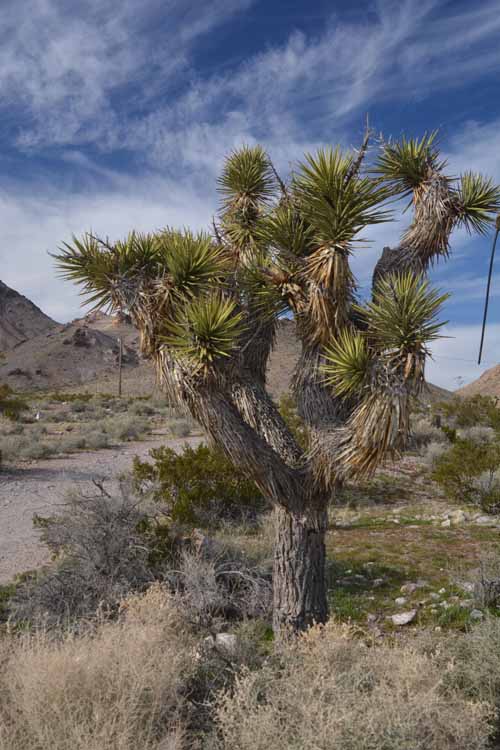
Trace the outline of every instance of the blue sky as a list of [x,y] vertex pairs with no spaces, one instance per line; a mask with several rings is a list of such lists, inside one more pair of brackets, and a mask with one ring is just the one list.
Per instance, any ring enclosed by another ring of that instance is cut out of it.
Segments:
[[[417,135],[438,127],[451,175],[472,168],[500,180],[500,0],[468,2],[453,0],[381,0],[370,2],[337,2],[297,0],[83,0],[2,0],[0,20],[0,220],[3,236],[0,252],[0,279],[30,297],[61,322],[81,314],[76,290],[56,279],[47,253],[75,233],[91,229],[115,239],[132,229],[155,229],[166,225],[206,227],[217,206],[215,180],[225,153],[241,143],[262,142],[283,175],[304,152],[325,144],[358,145],[367,113],[374,128],[386,136]],[[453,235],[451,260],[432,273],[437,283],[453,295],[445,311],[448,338],[436,343],[427,378],[449,388],[476,378],[483,369],[500,360],[500,259],[493,287],[484,368],[475,366],[491,238],[470,239],[464,232]],[[372,244],[357,251],[353,263],[361,289],[366,289],[374,263],[384,245],[396,243],[407,217],[398,215],[392,225],[379,226],[371,234]]]

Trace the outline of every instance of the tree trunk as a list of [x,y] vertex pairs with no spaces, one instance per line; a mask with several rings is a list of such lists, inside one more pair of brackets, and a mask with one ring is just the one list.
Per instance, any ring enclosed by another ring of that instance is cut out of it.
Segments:
[[275,508],[275,544],[273,577],[274,599],[273,630],[278,637],[288,632],[302,631],[314,624],[326,623],[328,616],[328,608],[325,563],[326,559],[325,546],[325,536],[327,528],[327,518],[326,503],[320,509],[308,507],[301,513],[292,512],[282,507]]

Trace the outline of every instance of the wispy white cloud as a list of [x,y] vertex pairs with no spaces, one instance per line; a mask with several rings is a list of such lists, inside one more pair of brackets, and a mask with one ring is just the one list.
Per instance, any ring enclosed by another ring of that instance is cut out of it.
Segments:
[[4,0],[0,20],[0,90],[2,111],[24,115],[25,123],[17,137],[18,145],[25,147],[66,143],[95,142],[102,146],[112,146],[122,124],[121,109],[124,102],[130,111],[137,106],[144,107],[172,84],[175,77],[188,67],[191,49],[197,38],[230,19],[234,14],[247,9],[255,0],[215,0],[209,3],[186,3],[181,0],[172,0],[167,4],[154,0],[94,0],[77,4],[69,0],[26,0],[22,3]]
[[54,252],[74,234],[79,235],[90,230],[114,241],[132,230],[149,231],[169,226],[200,228],[208,226],[214,207],[204,195],[199,193],[196,186],[188,183],[181,187],[169,180],[150,175],[143,179],[116,177],[111,183],[109,173],[105,189],[96,181],[87,185],[87,191],[73,194],[41,184],[30,190],[0,191],[0,224],[2,228],[2,249],[0,253],[1,280],[26,295],[56,320],[65,321],[81,315],[80,304],[74,285],[56,278],[54,264],[47,252]]
[[[8,235],[8,253],[1,249],[1,278],[33,296],[55,317],[64,318],[77,312],[71,288],[52,279],[53,271],[44,253],[72,233],[90,228],[117,237],[132,228],[152,228],[166,224],[206,225],[217,205],[214,180],[226,152],[243,142],[263,142],[284,175],[305,150],[312,150],[325,141],[354,145],[361,138],[362,116],[376,102],[424,96],[427,92],[448,88],[500,70],[500,58],[493,46],[500,29],[499,0],[486,0],[477,7],[436,0],[379,0],[361,21],[346,23],[333,13],[323,31],[312,37],[295,30],[284,43],[257,54],[223,74],[208,74],[194,68],[193,51],[198,39],[251,7],[255,0],[214,0],[206,4],[153,0],[91,0],[80,4],[65,0],[4,0],[0,22],[0,109],[4,133],[11,126],[19,147],[57,156],[81,171],[84,186],[10,184],[0,195],[0,221]],[[500,123],[470,123],[449,141],[448,155],[453,173],[472,168],[491,173],[500,181]],[[397,215],[394,223],[373,228],[367,236],[373,243],[355,253],[352,264],[362,286],[368,286],[374,264],[384,245],[395,245],[409,217]],[[86,143],[102,149],[132,152],[140,176],[121,177],[79,150]],[[479,293],[479,279],[454,274],[452,265],[446,267],[446,284],[475,299]],[[471,251],[467,236],[460,232],[453,237],[454,259]]]
[[[194,69],[192,53],[197,39],[252,6],[254,0],[216,0],[201,5],[172,0],[166,5],[156,0],[111,0],[105,4],[97,0],[78,5],[60,0],[26,0],[21,4],[7,0],[0,22],[0,88],[5,108],[23,106],[27,121],[17,140],[24,147],[66,143],[94,143],[103,148],[130,148],[150,155],[152,163],[167,163],[176,158],[199,168],[221,141],[256,138],[277,149],[279,144],[315,142],[323,138],[344,140],[347,119],[367,111],[373,102],[421,96],[431,90],[457,85],[500,70],[500,61],[495,44],[500,26],[497,0],[454,12],[455,5],[434,0],[379,0],[374,11],[355,23],[345,23],[333,13],[323,32],[313,37],[296,30],[285,43],[254,55],[222,76]],[[207,140],[216,147],[206,148]]]

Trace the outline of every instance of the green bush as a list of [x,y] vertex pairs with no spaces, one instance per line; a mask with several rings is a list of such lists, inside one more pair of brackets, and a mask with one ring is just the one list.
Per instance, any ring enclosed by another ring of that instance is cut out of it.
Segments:
[[110,435],[114,439],[118,441],[125,441],[136,440],[146,433],[151,432],[151,426],[147,420],[134,416],[123,415],[110,418],[104,421],[103,426],[104,431]]
[[26,401],[15,396],[11,388],[7,385],[0,385],[0,414],[13,421],[17,420],[23,411],[30,409]]
[[447,402],[440,403],[435,407],[435,411],[442,414],[447,419],[453,420],[455,426],[460,427],[471,427],[479,424],[489,426],[500,432],[500,410],[498,407],[498,399],[489,396],[476,395],[472,397],[464,399],[457,397]]
[[234,519],[263,510],[265,506],[265,501],[253,481],[248,479],[218,450],[201,445],[196,448],[185,446],[181,454],[166,447],[150,450],[153,463],[142,461],[136,457],[134,461],[133,472],[136,487],[142,490],[149,487],[154,499],[168,505],[173,520],[177,522],[209,526],[214,525],[224,519]]
[[169,423],[168,427],[173,437],[178,438],[188,437],[191,433],[191,425],[189,421],[185,419],[176,419]]
[[480,505],[483,509],[489,512],[496,512],[500,505],[500,480],[497,473],[500,468],[500,443],[478,443],[471,440],[457,439],[449,450],[435,460],[432,477],[443,489],[448,496],[458,501],[475,503]]

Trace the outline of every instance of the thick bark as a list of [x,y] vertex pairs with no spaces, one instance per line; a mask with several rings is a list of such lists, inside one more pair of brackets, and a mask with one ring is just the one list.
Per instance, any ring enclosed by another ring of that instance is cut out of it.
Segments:
[[322,502],[319,507],[307,507],[300,513],[291,512],[282,507],[275,508],[275,542],[273,579],[274,595],[273,628],[276,635],[282,636],[289,632],[300,632],[315,624],[326,623],[328,616],[328,608],[325,563],[326,559],[325,544],[325,536],[327,528],[326,502]]

